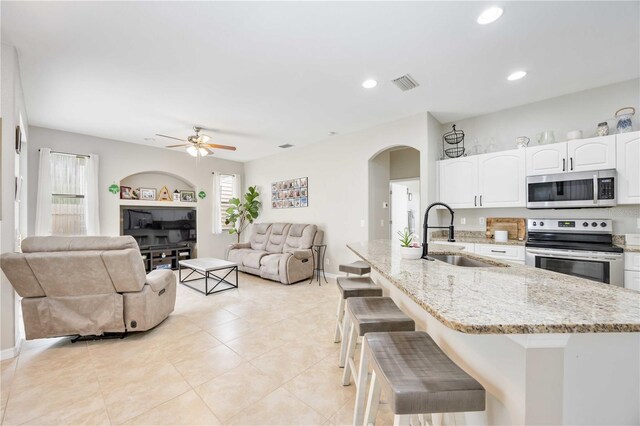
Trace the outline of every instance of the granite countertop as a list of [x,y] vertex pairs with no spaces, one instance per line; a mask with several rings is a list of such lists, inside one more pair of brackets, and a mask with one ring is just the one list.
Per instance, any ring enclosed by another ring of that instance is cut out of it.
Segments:
[[639,253],[640,251],[640,246],[628,245],[620,244],[616,244],[616,245],[624,250],[624,252],[637,253]]
[[[466,231],[454,231],[454,237],[456,242],[465,243],[484,244],[515,245],[524,246],[526,242],[525,240],[513,240],[511,239],[504,242],[498,242],[491,238],[487,238],[484,231]],[[430,242],[447,242],[448,238],[448,235],[446,231],[436,231],[431,234]]]
[[[453,266],[440,261],[410,260],[401,259],[399,245],[388,240],[377,240],[368,242],[349,244],[348,248],[447,327],[464,333],[477,334],[579,333],[598,332],[640,332],[640,292],[539,269],[471,254],[464,255],[492,264],[509,266],[480,268]],[[430,253],[452,253],[461,248],[449,245],[429,244]]]

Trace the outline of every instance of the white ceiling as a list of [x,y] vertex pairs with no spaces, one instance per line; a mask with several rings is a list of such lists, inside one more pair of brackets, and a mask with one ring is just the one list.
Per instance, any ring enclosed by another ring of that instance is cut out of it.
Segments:
[[[640,76],[640,2],[497,2],[505,9],[502,19],[483,27],[474,22],[481,11],[494,3],[482,2],[342,2],[235,2],[2,2],[2,41],[14,44],[18,50],[30,124],[119,140],[163,146],[171,140],[144,141],[156,133],[187,137],[193,124],[214,128],[214,142],[238,146],[238,152],[216,152],[222,158],[245,161],[279,152],[278,144],[290,143],[298,146],[323,140],[330,131],[345,133],[424,111],[432,111],[439,120],[446,122]],[[421,84],[418,88],[403,93],[389,81],[408,72]],[[521,68],[530,74],[523,80],[508,83],[505,76]],[[369,77],[379,80],[377,88],[364,90],[360,83]]]

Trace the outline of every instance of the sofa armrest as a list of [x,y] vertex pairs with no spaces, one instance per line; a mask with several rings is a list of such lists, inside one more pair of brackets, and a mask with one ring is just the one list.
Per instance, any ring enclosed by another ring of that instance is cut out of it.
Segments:
[[238,249],[247,248],[251,248],[251,243],[247,242],[245,243],[236,243],[229,245],[229,249]]
[[146,277],[146,284],[150,285],[151,289],[155,292],[158,292],[165,288],[171,284],[176,282],[176,277],[173,271],[166,269],[152,270]]
[[311,249],[304,249],[302,250],[297,250],[293,252],[293,256],[297,259],[301,260],[304,259],[308,259],[312,257],[313,255]]

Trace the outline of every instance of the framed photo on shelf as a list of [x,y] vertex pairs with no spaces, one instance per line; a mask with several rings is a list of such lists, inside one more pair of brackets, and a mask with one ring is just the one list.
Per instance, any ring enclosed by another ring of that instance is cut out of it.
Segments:
[[156,189],[154,188],[139,188],[139,194],[140,200],[155,201],[156,199]]
[[120,198],[123,199],[132,199],[132,188],[130,187],[124,186],[120,186]]
[[181,190],[180,193],[180,201],[185,202],[195,202],[196,198],[195,191],[187,190]]

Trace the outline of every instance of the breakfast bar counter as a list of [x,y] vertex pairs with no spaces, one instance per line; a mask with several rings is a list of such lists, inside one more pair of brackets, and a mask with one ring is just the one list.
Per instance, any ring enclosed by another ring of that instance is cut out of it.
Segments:
[[465,252],[454,245],[429,244],[429,254],[457,254],[489,264],[485,267],[456,266],[437,260],[406,260],[401,258],[399,243],[387,239],[366,242],[349,244],[348,248],[371,266],[373,280],[383,287],[385,296],[392,297],[398,306],[415,320],[417,328],[427,331],[447,354],[466,371],[483,384],[487,391],[487,410],[483,413],[471,413],[456,419],[456,424],[595,424],[638,425],[640,419],[640,292]]

